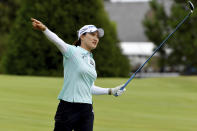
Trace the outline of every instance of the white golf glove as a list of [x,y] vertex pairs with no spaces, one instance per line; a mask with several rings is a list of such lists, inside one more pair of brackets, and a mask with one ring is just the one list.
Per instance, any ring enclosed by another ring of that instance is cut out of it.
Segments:
[[114,88],[109,88],[109,95],[112,95],[117,96],[115,95],[119,96],[123,94],[126,90],[125,88],[122,90],[119,89],[125,84],[121,84],[123,85],[120,85]]

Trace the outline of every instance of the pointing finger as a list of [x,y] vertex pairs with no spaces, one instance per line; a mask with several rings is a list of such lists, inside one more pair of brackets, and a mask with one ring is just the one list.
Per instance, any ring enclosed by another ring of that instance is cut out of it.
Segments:
[[31,18],[32,22],[34,22],[38,24],[42,23],[41,22],[33,18]]

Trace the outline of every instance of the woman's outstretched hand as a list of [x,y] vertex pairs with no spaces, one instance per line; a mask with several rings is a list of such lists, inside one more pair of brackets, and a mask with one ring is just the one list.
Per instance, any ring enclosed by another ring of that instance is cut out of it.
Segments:
[[31,18],[33,28],[41,31],[45,31],[47,27],[41,22],[33,18]]

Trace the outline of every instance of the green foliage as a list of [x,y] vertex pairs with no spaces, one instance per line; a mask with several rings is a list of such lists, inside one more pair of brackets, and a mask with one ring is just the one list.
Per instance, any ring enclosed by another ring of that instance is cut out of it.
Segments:
[[[194,12],[188,21],[186,21],[184,25],[176,32],[174,36],[175,40],[171,41],[169,45],[173,50],[172,54],[168,57],[170,58],[169,61],[170,65],[176,64],[177,61],[179,63],[177,64],[185,65],[186,67],[190,66],[191,67],[196,67],[197,69],[197,59],[193,59],[197,57],[196,49],[197,51],[197,36],[196,34],[197,26],[196,22],[197,18],[197,14],[194,10]],[[170,24],[171,28],[175,28],[176,24],[177,24],[177,20],[179,21],[183,19],[188,13],[188,12],[185,7],[186,5],[183,1],[182,3],[174,4],[171,9],[172,13],[170,20]],[[197,3],[196,1],[192,1],[195,6]]]
[[1,34],[4,33],[6,33],[10,31],[13,24],[13,20],[14,21],[16,17],[16,13],[20,6],[20,4],[19,4],[21,0],[1,0],[0,3],[0,19],[1,17],[0,21],[0,25],[4,25],[2,26],[0,26],[0,30]]
[[[163,6],[159,4],[156,0],[154,0],[150,2],[151,11],[148,12],[143,22],[143,24],[145,27],[145,33],[149,40],[154,42],[156,46],[156,47],[160,45],[161,41],[166,37],[166,33],[168,32],[168,27],[167,29],[168,24],[167,20],[168,18],[167,14],[166,14]],[[157,52],[159,52],[161,57],[159,61],[159,66],[162,67],[165,65],[166,61],[166,56],[165,58],[166,53],[164,49],[162,48]]]
[[[1,0],[0,3],[0,19],[1,17],[0,22],[0,35],[1,33],[0,38],[0,63],[1,63],[1,59],[3,55],[6,51],[6,48],[7,44],[6,44],[8,40],[8,36],[13,25],[13,21],[14,21],[16,17],[16,13],[19,8],[19,2],[22,0]],[[1,67],[0,68],[0,74],[1,72]],[[1,64],[0,65],[1,66]]]
[[47,40],[41,32],[33,30],[31,26],[30,18],[33,17],[43,22],[49,29],[57,34],[61,38],[66,42],[72,44],[77,38],[76,31],[84,25],[87,24],[93,24],[98,27],[102,27],[105,31],[105,37],[101,39],[99,45],[94,54],[95,59],[97,67],[98,76],[127,76],[129,72],[129,63],[127,58],[121,54],[121,51],[119,47],[115,25],[110,22],[106,13],[103,6],[103,1],[99,0],[82,0],[84,1],[76,0],[60,0],[52,1],[54,0],[44,1],[36,0],[32,1],[28,0],[24,0],[22,4],[10,36],[9,41],[8,50],[3,60],[3,69],[5,73],[13,74],[26,75],[61,75],[63,71],[62,66],[62,56],[58,49],[51,43]]
[[[160,64],[160,66],[168,65],[172,66],[183,65],[185,68],[189,66],[190,67],[196,67],[197,69],[197,59],[192,59],[196,57],[197,57],[197,52],[196,54],[197,46],[197,38],[196,34],[197,26],[196,22],[197,16],[195,10],[190,19],[185,22],[177,31],[173,36],[166,44],[168,47],[172,49],[172,53],[168,56],[166,54],[163,47],[160,51],[161,55]],[[158,46],[164,39],[183,19],[189,12],[189,7],[187,7],[187,4],[185,0],[179,1],[181,0],[174,0],[174,2],[171,8],[171,12],[169,16],[167,16],[164,10],[162,5],[158,3],[154,0],[155,1],[150,2],[151,12],[151,16],[145,18],[144,23],[146,34],[150,41],[152,41]],[[195,6],[197,3],[196,1],[192,1],[192,2]]]

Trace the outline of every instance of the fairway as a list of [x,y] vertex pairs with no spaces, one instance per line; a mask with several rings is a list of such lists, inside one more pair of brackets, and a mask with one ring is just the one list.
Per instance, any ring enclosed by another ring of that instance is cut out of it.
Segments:
[[[177,77],[175,78],[157,78],[135,79],[126,87],[126,93],[119,97],[105,96],[94,96],[93,101],[95,117],[94,126],[94,131],[197,131],[197,77]],[[63,78],[59,77],[41,77],[19,76],[0,75],[0,131],[53,131],[54,117],[58,102],[57,97],[61,89],[63,82]],[[126,82],[129,79],[117,78],[97,78],[96,85],[103,87],[110,88]]]

